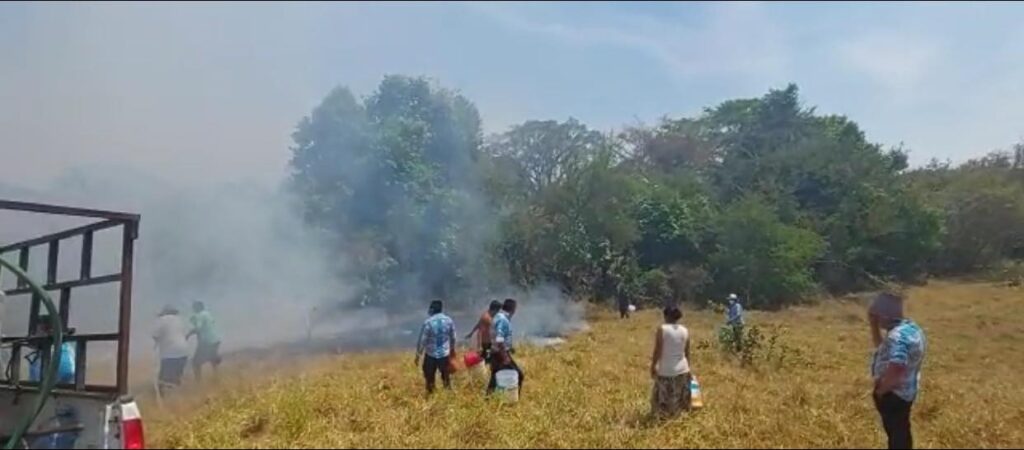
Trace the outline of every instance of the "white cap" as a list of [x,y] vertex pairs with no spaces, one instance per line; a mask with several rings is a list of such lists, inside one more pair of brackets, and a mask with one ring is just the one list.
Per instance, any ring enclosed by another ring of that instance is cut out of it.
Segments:
[[738,296],[735,294],[729,294],[728,299],[731,300],[738,300]]

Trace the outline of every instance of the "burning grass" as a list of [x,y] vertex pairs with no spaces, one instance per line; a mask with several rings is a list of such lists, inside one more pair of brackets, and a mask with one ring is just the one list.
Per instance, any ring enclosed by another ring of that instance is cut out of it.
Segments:
[[[723,355],[713,342],[720,317],[710,312],[686,312],[684,319],[695,339],[693,367],[705,393],[706,408],[674,421],[658,424],[647,419],[650,383],[646,369],[658,313],[643,311],[627,321],[616,320],[610,313],[591,311],[591,328],[556,348],[524,348],[517,358],[527,375],[521,403],[507,407],[482,399],[482,383],[460,374],[455,392],[426,399],[411,352],[344,355],[276,365],[273,359],[239,362],[223,370],[216,387],[187,391],[159,410],[150,402],[144,403],[150,444],[161,447],[556,447],[879,447],[885,442],[868,396],[869,339],[862,305],[854,299],[772,313],[751,313],[748,320],[778,338],[776,352],[783,357],[755,358],[752,366],[742,366],[737,358]],[[938,282],[912,290],[908,312],[925,327],[929,342],[921,396],[914,410],[915,442],[922,447],[1024,447],[1024,390],[1020,386],[1024,360],[1020,349],[1024,343],[1024,290],[987,285]]]

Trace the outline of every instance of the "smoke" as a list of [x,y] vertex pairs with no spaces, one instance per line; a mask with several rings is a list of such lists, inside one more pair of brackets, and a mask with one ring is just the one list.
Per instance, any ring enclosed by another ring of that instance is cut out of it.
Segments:
[[[135,350],[147,350],[151,325],[162,306],[174,306],[187,315],[192,301],[203,301],[214,314],[224,337],[224,349],[264,346],[305,336],[309,312],[314,305],[328,301],[346,304],[351,298],[351,287],[332,275],[346,264],[343,256],[327,254],[321,238],[304,225],[293,207],[294,199],[281,189],[254,182],[217,183],[201,186],[180,185],[161,178],[158,174],[135,168],[92,167],[73,169],[46,188],[27,194],[23,189],[17,199],[140,213],[142,218],[136,247],[132,333]],[[93,304],[72,309],[72,325],[90,333],[116,330],[116,286],[101,291],[75,290],[72,305]],[[120,258],[120,242],[116,235],[102,237],[97,233],[94,252],[94,275],[116,271],[116,264],[102,264]],[[17,223],[28,230],[55,229],[54,218],[33,215],[32,220]],[[61,272],[79,255],[75,251],[62,249]],[[43,233],[18,233],[22,239]],[[5,236],[11,236],[11,226],[5,226]]]
[[[216,317],[227,351],[305,342],[311,337],[339,348],[412,348],[429,298],[398,298],[400,307],[364,307],[359,302],[366,283],[355,274],[350,255],[331,252],[338,237],[323,235],[303,221],[297,199],[284,188],[257,182],[210,183],[203,185],[183,185],[163,178],[157,173],[134,167],[95,166],[72,169],[41,190],[0,185],[0,197],[139,213],[142,217],[136,248],[132,335],[135,358],[152,351],[150,335],[157,312],[165,306],[175,306],[186,315],[193,300],[203,301]],[[567,334],[583,327],[583,310],[555,286],[545,285],[527,290],[502,283],[497,287],[489,285],[472,286],[447,301],[462,333],[469,330],[490,299],[517,298],[520,302],[515,328],[521,337],[548,338]],[[73,292],[72,326],[83,332],[108,332],[116,329],[116,284],[99,289],[83,288]],[[17,216],[4,213],[0,241],[23,239],[85,223],[64,218],[37,215]],[[94,275],[116,272],[120,254],[119,235],[96,236],[94,255]],[[485,243],[496,224],[478,220],[462,243],[483,254]],[[77,274],[76,247],[63,245],[59,269],[62,274]],[[21,301],[5,321],[5,331],[18,333],[27,314]],[[41,258],[34,253],[30,273],[40,278],[45,272]],[[479,198],[469,198],[467,211],[484,207]],[[430,289],[419,286],[413,291],[426,292]],[[414,283],[414,279],[406,278],[399,282]],[[317,323],[311,336],[309,326]]]

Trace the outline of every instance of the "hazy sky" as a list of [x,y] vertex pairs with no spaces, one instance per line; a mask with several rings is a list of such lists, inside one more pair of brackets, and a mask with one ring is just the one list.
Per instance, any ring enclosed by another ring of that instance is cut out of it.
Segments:
[[335,85],[347,85],[360,95],[369,94],[385,73],[426,75],[465,93],[481,109],[486,131],[500,131],[522,120],[575,117],[602,131],[667,115],[691,114],[724,99],[762,95],[769,88],[797,82],[807,103],[825,112],[847,114],[862,125],[871,139],[889,145],[905,142],[916,165],[934,157],[958,161],[1008,146],[1024,136],[1024,4],[754,3],[570,3],[557,4],[471,3],[164,4],[0,3],[0,182],[39,185],[72,165],[117,163],[156,170],[171,179],[188,182],[243,179],[273,181],[283,176],[293,125]]

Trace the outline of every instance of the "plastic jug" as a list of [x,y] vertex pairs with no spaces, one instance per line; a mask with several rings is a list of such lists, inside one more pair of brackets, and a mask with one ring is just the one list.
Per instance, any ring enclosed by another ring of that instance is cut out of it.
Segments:
[[704,405],[699,383],[694,375],[690,380],[691,405],[690,405],[692,409],[701,409]]
[[512,369],[499,370],[495,375],[497,388],[497,393],[508,402],[513,403],[518,402],[519,386],[519,376],[517,371]]

